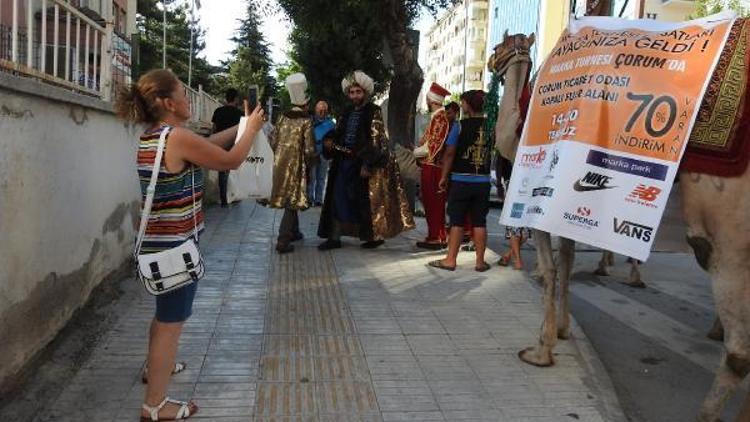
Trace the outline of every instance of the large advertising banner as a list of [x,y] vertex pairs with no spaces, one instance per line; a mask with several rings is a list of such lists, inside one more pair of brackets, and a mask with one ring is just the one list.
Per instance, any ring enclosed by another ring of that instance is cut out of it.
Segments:
[[517,153],[501,220],[501,224],[535,228],[645,261],[648,257],[683,153],[705,91],[735,18],[731,12],[698,20],[674,24],[653,21],[592,17],[573,20],[540,70],[534,87],[530,108]]

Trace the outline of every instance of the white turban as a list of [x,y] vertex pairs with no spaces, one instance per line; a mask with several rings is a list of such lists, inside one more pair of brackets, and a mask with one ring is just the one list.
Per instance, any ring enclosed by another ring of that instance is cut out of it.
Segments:
[[354,85],[357,85],[363,89],[368,95],[372,95],[374,91],[374,83],[373,79],[363,72],[358,69],[350,74],[342,80],[342,89],[345,94],[348,94],[349,89]]

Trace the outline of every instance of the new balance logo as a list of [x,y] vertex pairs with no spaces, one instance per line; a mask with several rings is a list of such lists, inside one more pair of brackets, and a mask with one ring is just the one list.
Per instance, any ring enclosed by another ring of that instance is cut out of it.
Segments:
[[582,178],[574,183],[574,190],[578,192],[598,191],[599,190],[611,189],[616,186],[609,186],[612,180],[612,177],[603,175],[593,172],[589,172]]
[[641,201],[652,202],[656,200],[658,196],[662,191],[661,189],[654,186],[647,186],[643,184],[639,184],[633,191],[630,195],[631,198],[641,200]]

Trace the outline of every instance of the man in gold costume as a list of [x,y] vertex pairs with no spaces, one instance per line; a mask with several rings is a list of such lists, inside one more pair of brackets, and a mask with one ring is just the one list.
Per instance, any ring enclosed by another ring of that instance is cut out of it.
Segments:
[[358,237],[362,242],[361,247],[371,250],[382,245],[384,241],[414,227],[413,217],[409,208],[398,167],[389,145],[380,108],[369,100],[374,90],[374,81],[362,71],[355,71],[342,80],[342,89],[353,105],[341,117],[334,132],[324,140],[323,156],[332,160],[318,233],[320,237],[328,240],[318,246],[320,251],[341,248],[341,236]]
[[304,239],[299,229],[298,211],[309,208],[307,194],[307,182],[306,177],[309,161],[315,153],[315,148],[312,121],[312,117],[307,110],[309,99],[307,95],[307,82],[305,76],[300,73],[289,75],[285,82],[293,107],[281,116],[271,137],[271,145],[274,151],[275,158],[272,194],[268,204],[272,208],[284,209],[284,214],[280,224],[276,250],[281,254],[292,252],[295,247],[290,243]]

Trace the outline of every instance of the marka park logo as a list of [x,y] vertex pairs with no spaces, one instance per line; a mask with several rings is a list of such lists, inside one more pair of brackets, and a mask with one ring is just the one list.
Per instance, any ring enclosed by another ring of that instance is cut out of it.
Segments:
[[639,184],[625,199],[626,202],[640,205],[651,208],[656,208],[658,206],[653,203],[661,193],[663,189],[653,186],[647,186],[643,184]]
[[602,175],[594,172],[588,172],[584,177],[574,183],[573,187],[575,191],[580,192],[598,191],[615,188],[617,186],[609,186],[613,178],[609,176]]

